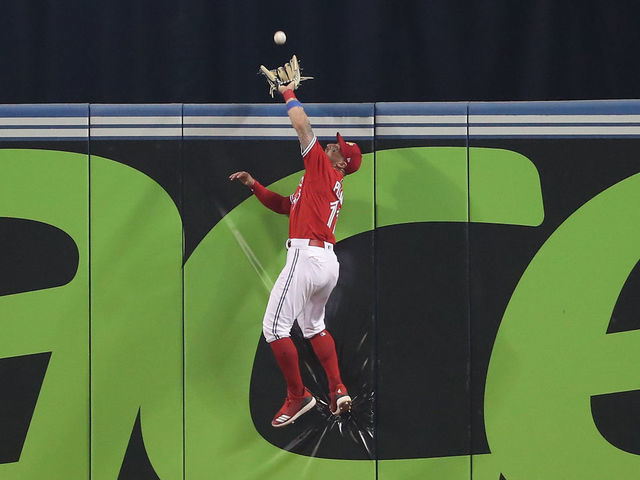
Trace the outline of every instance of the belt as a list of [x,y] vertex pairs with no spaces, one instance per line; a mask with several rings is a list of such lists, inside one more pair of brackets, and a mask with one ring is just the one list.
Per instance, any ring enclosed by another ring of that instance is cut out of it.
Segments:
[[296,247],[300,248],[301,247],[311,246],[315,247],[319,247],[328,250],[333,250],[333,244],[319,240],[313,239],[288,239],[286,244],[287,248]]

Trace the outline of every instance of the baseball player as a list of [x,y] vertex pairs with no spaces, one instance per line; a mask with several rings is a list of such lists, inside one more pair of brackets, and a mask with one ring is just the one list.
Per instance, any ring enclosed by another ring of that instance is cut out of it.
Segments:
[[289,234],[286,264],[272,289],[263,322],[263,335],[270,345],[287,384],[287,396],[283,405],[272,420],[272,427],[286,426],[314,407],[316,400],[303,384],[299,369],[298,352],[290,337],[290,331],[296,318],[305,338],[309,340],[326,373],[328,379],[332,414],[338,415],[351,410],[351,399],[341,379],[334,342],[324,323],[326,303],[338,280],[339,266],[334,250],[336,224],[343,201],[342,181],[344,176],[358,171],[362,157],[360,149],[355,143],[345,142],[338,132],[336,144],[330,144],[323,150],[312,130],[309,119],[294,93],[295,83],[277,86],[286,103],[289,118],[299,137],[305,172],[294,194],[286,198],[265,188],[247,172],[236,172],[229,176],[230,180],[237,180],[248,186],[265,206],[278,213],[289,215]]

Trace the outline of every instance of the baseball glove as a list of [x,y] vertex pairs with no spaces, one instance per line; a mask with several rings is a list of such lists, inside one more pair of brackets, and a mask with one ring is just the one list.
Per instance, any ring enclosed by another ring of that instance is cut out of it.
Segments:
[[267,69],[264,65],[260,65],[260,73],[264,75],[269,85],[269,93],[272,98],[280,85],[287,85],[291,83],[293,84],[293,90],[297,89],[299,85],[302,81],[315,78],[313,77],[300,76],[301,68],[296,56],[297,55],[293,55],[290,61],[283,66],[271,70]]

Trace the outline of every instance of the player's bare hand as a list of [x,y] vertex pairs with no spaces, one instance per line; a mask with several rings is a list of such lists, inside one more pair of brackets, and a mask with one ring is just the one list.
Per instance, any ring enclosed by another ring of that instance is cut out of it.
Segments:
[[230,175],[229,178],[232,181],[238,180],[246,186],[252,188],[255,182],[255,180],[249,173],[244,171],[239,171],[241,172],[236,172]]

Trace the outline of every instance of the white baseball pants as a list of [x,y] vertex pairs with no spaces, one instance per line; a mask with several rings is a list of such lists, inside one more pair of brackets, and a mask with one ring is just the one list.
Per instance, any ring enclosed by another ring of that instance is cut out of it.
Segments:
[[310,246],[308,239],[290,239],[287,243],[287,261],[272,289],[263,322],[263,333],[268,343],[281,338],[288,337],[296,318],[305,338],[310,338],[325,329],[325,305],[333,289],[337,283],[339,272],[339,264],[331,243],[325,243],[325,247]]

